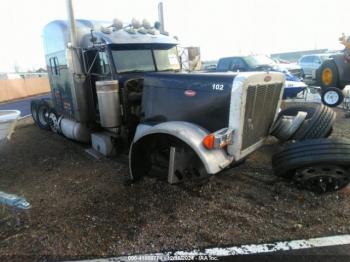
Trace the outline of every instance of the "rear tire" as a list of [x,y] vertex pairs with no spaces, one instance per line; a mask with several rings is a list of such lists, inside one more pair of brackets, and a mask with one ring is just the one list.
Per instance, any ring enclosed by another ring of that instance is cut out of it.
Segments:
[[330,87],[322,90],[321,99],[323,104],[329,107],[336,107],[342,103],[344,99],[344,97],[343,92],[339,89],[335,87]]
[[38,125],[38,117],[37,112],[38,106],[40,102],[40,100],[32,100],[31,103],[30,107],[31,111],[31,114],[35,124]]
[[47,130],[50,130],[50,127],[48,119],[50,107],[48,103],[46,101],[42,100],[41,100],[38,105],[37,110],[37,124],[39,128]]

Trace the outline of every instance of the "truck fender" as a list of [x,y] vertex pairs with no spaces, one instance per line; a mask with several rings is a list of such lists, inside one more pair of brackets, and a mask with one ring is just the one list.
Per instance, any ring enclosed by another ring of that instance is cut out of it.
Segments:
[[138,125],[129,153],[129,166],[131,178],[134,180],[144,175],[139,173],[142,172],[142,160],[136,159],[138,154],[135,151],[139,150],[140,146],[139,146],[144,140],[152,135],[164,134],[178,138],[192,148],[202,162],[208,174],[215,174],[222,170],[226,167],[233,161],[233,157],[228,155],[224,149],[207,150],[202,144],[204,137],[208,135],[208,131],[197,125],[188,122],[176,121],[170,121],[155,125],[141,124]]

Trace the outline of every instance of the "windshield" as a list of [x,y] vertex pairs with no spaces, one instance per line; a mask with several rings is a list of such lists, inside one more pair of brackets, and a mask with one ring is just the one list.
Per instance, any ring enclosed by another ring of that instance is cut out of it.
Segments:
[[173,47],[173,48],[165,50],[154,50],[154,54],[157,67],[158,71],[175,70],[179,70],[180,66],[178,58],[177,51],[176,47]]
[[150,50],[119,50],[115,51],[112,51],[113,59],[115,63],[116,68],[119,73],[134,71],[155,71],[155,67],[152,55],[152,51]]
[[269,65],[273,66],[276,65],[276,62],[267,56],[261,55],[257,55],[259,56],[249,56],[245,57],[246,62],[248,63],[250,67],[258,67],[264,65]]
[[136,50],[112,50],[112,54],[115,65],[118,73],[129,72],[147,72],[158,71],[175,70],[179,70],[180,68],[176,47],[173,47],[169,49],[158,49],[150,50],[152,49]]

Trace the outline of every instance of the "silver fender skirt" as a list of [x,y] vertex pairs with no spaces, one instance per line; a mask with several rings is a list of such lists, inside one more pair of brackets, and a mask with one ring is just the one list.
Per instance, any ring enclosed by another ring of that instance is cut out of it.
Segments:
[[202,144],[202,140],[210,133],[197,125],[191,123],[179,121],[172,121],[159,124],[153,126],[145,124],[139,124],[137,128],[136,133],[129,152],[129,166],[131,177],[134,179],[140,175],[132,174],[136,172],[138,159],[135,159],[135,149],[137,144],[150,135],[161,134],[167,134],[176,137],[184,142],[192,148],[202,162],[208,174],[215,174],[222,170],[226,167],[233,161],[233,157],[228,155],[224,149],[207,150]]

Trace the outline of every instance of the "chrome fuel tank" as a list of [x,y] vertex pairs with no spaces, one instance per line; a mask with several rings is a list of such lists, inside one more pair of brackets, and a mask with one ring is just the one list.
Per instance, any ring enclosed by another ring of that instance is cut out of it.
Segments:
[[119,88],[119,82],[116,80],[109,81],[96,81],[96,88],[98,100],[98,105],[100,116],[100,122],[102,127],[110,128],[119,127],[121,120],[120,121],[121,115],[120,109]]

